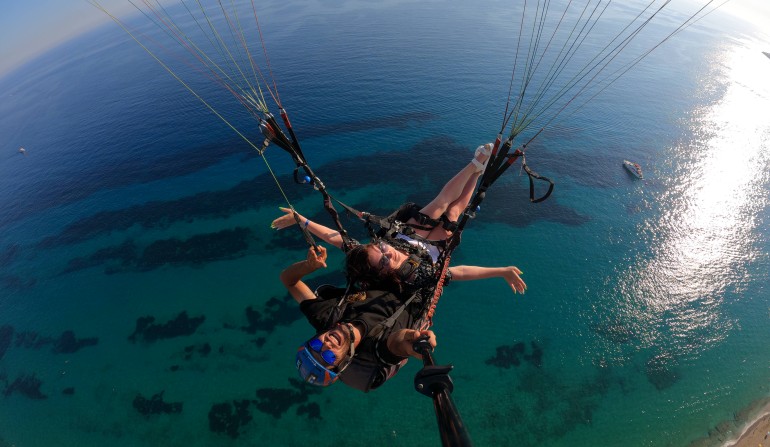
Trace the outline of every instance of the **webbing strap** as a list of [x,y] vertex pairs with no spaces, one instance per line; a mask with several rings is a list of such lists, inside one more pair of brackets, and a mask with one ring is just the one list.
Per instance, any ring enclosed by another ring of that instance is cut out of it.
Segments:
[[[553,190],[554,186],[554,182],[548,178],[540,175],[530,169],[526,163],[526,159],[524,157],[522,161],[522,166],[528,176],[529,180],[529,187],[530,199],[531,203],[539,203],[547,199],[551,194]],[[542,197],[535,199],[534,190],[534,179],[548,182],[549,186],[547,191]]]
[[[394,221],[387,217],[379,216],[370,213],[359,211],[352,207],[329,195],[329,197],[335,201],[349,213],[363,221],[371,237],[378,238],[385,238],[393,241],[397,233],[399,233],[409,237],[441,248],[445,247],[445,241],[430,240],[415,233],[414,229],[422,229],[429,230],[434,227],[422,227],[417,225]],[[439,222],[437,219],[433,221]],[[448,228],[445,224],[444,228]]]
[[366,335],[374,338],[378,337],[384,330],[392,327],[397,319],[406,308],[419,294],[419,292],[414,292],[410,298],[405,302],[388,318],[379,324]]
[[426,231],[429,231],[437,227],[441,227],[449,231],[454,231],[457,226],[457,222],[451,222],[443,213],[438,219],[434,219],[414,209],[410,216],[416,220],[418,224],[408,223],[403,223],[406,225],[415,229]]

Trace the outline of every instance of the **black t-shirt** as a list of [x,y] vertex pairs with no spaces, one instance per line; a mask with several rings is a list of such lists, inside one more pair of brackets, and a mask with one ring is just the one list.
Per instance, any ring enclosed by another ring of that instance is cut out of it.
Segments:
[[[356,349],[356,356],[360,355],[365,356],[373,354],[377,358],[391,365],[401,362],[404,358],[392,354],[387,348],[387,338],[393,331],[406,328],[412,328],[422,308],[420,299],[415,299],[399,315],[390,329],[386,328],[382,334],[372,337],[370,333],[396,312],[409,297],[400,297],[392,293],[380,291],[367,291],[365,300],[357,302],[339,303],[345,289],[337,289],[340,293],[320,293],[317,299],[305,300],[300,303],[300,309],[317,332],[322,332],[331,328],[338,322],[344,322],[357,323],[364,327],[364,338]],[[333,315],[336,309],[344,309],[341,316]]]

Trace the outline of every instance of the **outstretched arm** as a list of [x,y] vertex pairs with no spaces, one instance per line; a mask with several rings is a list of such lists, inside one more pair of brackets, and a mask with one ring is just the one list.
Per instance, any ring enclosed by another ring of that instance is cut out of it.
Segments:
[[523,274],[521,270],[514,266],[502,267],[490,267],[468,266],[461,265],[448,268],[452,275],[452,280],[457,281],[475,280],[498,277],[503,278],[509,285],[515,293],[524,293],[527,287],[525,283],[519,275]]
[[301,280],[303,277],[321,268],[326,268],[326,263],[327,253],[325,247],[318,246],[318,254],[313,247],[309,248],[306,260],[301,261],[294,264],[282,271],[280,278],[282,282],[292,296],[298,303],[310,299],[316,299],[314,292]]
[[[300,224],[306,227],[309,232],[329,244],[341,249],[343,241],[338,231],[332,229],[323,225],[310,221],[298,213],[297,214]],[[291,209],[280,207],[279,209],[286,214],[277,218],[271,223],[271,228],[280,230],[291,226],[297,224]]]

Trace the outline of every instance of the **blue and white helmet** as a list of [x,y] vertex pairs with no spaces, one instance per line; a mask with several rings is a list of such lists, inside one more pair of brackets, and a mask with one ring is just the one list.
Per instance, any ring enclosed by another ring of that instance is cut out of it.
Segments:
[[318,386],[329,386],[338,380],[339,376],[352,361],[355,354],[355,335],[353,327],[350,323],[344,323],[348,330],[350,343],[350,348],[347,358],[337,367],[335,371],[328,367],[323,365],[313,353],[315,351],[320,351],[320,345],[314,349],[311,348],[311,342],[317,339],[317,335],[306,342],[298,348],[296,356],[296,366],[302,380],[310,384]]
[[337,373],[322,365],[312,354],[308,347],[307,342],[298,349],[296,356],[296,364],[300,377],[307,383],[318,386],[328,386],[334,383],[339,378]]

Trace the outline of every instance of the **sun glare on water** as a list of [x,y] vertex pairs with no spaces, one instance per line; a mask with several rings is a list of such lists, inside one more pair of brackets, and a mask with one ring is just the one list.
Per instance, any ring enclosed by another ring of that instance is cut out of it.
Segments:
[[726,292],[738,293],[752,278],[747,266],[758,256],[757,226],[761,223],[761,215],[768,205],[767,189],[770,184],[770,102],[770,61],[751,43],[741,42],[737,45],[728,45],[712,62],[711,78],[703,80],[706,87],[724,90],[720,100],[701,109],[692,111],[684,126],[691,130],[692,137],[671,149],[672,175],[662,175],[660,181],[667,184],[655,198],[657,210],[639,229],[640,236],[648,239],[649,253],[640,256],[618,279],[617,293],[624,297],[623,320],[634,326],[648,344],[667,346],[674,357],[695,356],[727,335],[734,323],[723,309]]

